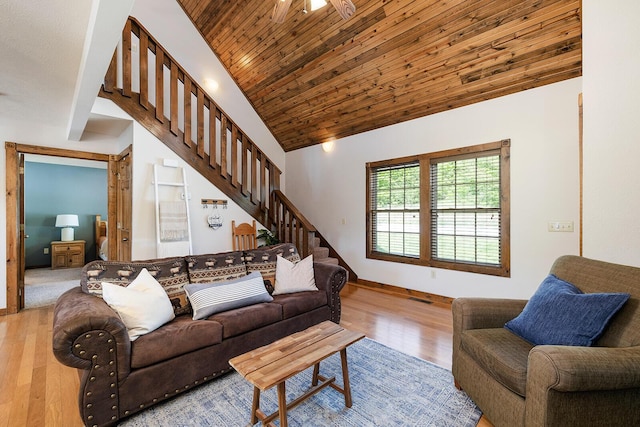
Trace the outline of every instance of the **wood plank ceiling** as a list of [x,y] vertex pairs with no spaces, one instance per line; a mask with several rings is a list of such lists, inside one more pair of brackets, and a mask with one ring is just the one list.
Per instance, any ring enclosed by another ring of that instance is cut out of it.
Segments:
[[177,0],[253,105],[285,151],[289,151],[532,88],[579,76],[582,72],[581,27],[581,0],[472,0],[353,0],[357,10],[350,20],[344,21],[330,4],[319,10],[305,14],[301,12],[304,0],[294,0],[283,24],[275,24],[269,19],[275,0]]

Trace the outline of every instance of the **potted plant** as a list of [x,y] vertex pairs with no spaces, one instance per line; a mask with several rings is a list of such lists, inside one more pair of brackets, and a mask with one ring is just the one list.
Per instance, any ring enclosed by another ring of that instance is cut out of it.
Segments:
[[259,247],[264,246],[268,246],[280,243],[279,239],[270,231],[266,229],[260,229],[259,231],[258,229],[257,240],[260,242]]

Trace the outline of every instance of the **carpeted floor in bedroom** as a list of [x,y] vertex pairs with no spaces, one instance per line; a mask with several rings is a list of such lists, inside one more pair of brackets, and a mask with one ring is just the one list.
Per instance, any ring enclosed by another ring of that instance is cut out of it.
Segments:
[[50,268],[38,268],[34,269],[27,269],[25,272],[25,309],[41,307],[54,304],[58,297],[67,290],[75,286],[79,286],[81,268],[57,269],[53,270]]

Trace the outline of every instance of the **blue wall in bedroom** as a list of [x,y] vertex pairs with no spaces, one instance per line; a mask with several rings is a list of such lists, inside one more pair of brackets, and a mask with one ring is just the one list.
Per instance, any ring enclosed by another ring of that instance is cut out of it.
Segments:
[[56,214],[77,214],[79,219],[79,227],[74,227],[74,239],[85,240],[85,262],[95,259],[94,219],[96,214],[101,214],[103,219],[107,219],[107,169],[32,162],[25,162],[25,232],[28,237],[25,242],[25,264],[27,268],[51,266],[51,254],[44,254],[44,248],[50,248],[51,241],[59,241],[61,237],[61,229],[55,227]]

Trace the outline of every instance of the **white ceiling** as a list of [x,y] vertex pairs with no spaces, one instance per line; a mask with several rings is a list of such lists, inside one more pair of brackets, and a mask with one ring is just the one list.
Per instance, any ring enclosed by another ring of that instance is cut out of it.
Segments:
[[65,125],[68,121],[89,18],[92,5],[92,1],[72,0],[28,0],[0,0],[0,26],[2,33],[0,41],[0,114],[4,120],[38,121],[46,125],[56,126]]
[[[113,24],[125,21],[134,0],[0,0],[0,26],[2,33],[0,42],[0,124],[18,121],[65,128],[75,121],[77,126],[81,127],[78,138],[88,119],[90,110],[105,72],[112,53],[121,27]],[[108,34],[103,31],[105,26],[110,27]]]

